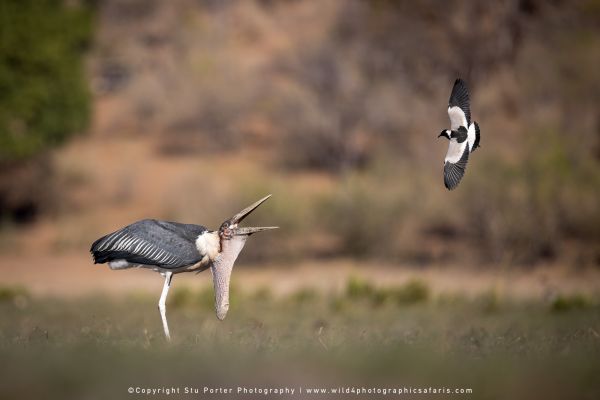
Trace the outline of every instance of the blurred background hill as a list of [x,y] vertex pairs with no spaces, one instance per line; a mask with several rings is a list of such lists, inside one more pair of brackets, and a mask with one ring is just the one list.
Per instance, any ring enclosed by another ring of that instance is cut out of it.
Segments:
[[[268,192],[275,195],[252,219],[281,226],[280,234],[257,237],[241,256],[240,265],[268,264],[273,274],[300,266],[316,271],[344,266],[368,272],[385,265],[384,280],[405,270],[469,268],[488,271],[556,267],[576,275],[600,267],[600,2],[596,0],[566,1],[511,0],[494,2],[436,1],[396,2],[379,0],[277,1],[147,0],[47,1],[4,1],[0,7],[0,267],[6,281],[43,286],[54,279],[58,292],[66,274],[82,281],[117,278],[91,265],[87,252],[91,241],[136,219],[151,217],[217,226],[228,216]],[[442,163],[447,143],[435,138],[448,124],[446,106],[452,83],[459,75],[469,83],[474,117],[482,127],[482,148],[473,156],[460,188],[448,193],[442,183]],[[120,272],[134,286],[139,273]]]

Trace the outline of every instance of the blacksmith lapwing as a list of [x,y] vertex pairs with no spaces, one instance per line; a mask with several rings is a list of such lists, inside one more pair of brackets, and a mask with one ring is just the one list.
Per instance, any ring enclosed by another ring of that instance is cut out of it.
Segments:
[[448,113],[451,124],[451,129],[446,129],[441,132],[438,137],[446,137],[449,141],[449,145],[444,164],[444,184],[448,190],[452,190],[456,188],[464,175],[469,158],[470,153],[479,147],[480,137],[480,131],[479,126],[476,121],[471,122],[471,118],[468,89],[466,83],[460,78],[455,81],[450,97],[448,107]]

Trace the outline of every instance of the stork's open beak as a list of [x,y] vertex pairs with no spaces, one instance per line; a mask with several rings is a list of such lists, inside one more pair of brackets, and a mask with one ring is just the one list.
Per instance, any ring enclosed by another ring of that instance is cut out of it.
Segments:
[[272,226],[270,227],[244,227],[236,228],[234,231],[234,235],[239,236],[245,235],[249,235],[254,233],[267,230],[277,229],[280,227]]
[[[238,213],[236,215],[229,219],[230,224],[237,225],[257,208],[264,202],[273,195],[269,194],[246,208]],[[237,227],[233,229],[233,234],[237,236],[248,235],[258,232],[272,229],[276,229],[279,227]]]

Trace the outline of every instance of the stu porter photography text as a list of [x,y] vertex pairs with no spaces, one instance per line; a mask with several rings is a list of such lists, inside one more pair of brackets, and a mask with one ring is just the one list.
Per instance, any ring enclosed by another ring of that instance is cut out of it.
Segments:
[[207,386],[201,387],[186,386],[180,387],[175,386],[171,387],[150,387],[132,386],[127,389],[129,394],[150,396],[159,395],[214,395],[218,394],[225,395],[235,395],[240,396],[247,395],[251,396],[260,395],[304,395],[329,395],[334,394],[357,395],[375,395],[380,396],[413,394],[412,395],[424,394],[428,395],[435,394],[447,395],[448,394],[473,394],[472,388],[425,387],[360,387],[354,386],[332,387],[249,387],[245,386],[229,387],[211,387]]

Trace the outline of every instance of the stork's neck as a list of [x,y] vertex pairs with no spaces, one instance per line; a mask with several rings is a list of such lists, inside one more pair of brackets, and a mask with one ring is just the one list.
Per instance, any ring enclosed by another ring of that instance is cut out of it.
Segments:
[[246,234],[242,236],[235,236],[228,240],[221,240],[221,250],[218,256],[219,263],[229,263],[233,264],[237,258],[237,257],[243,248],[248,237]]
[[235,236],[231,239],[222,241],[222,250],[214,261],[211,266],[211,271],[213,275],[213,281],[215,292],[215,306],[218,319],[223,320],[227,313],[229,306],[229,290],[231,274],[235,262],[239,254],[244,246],[248,236]]
[[212,231],[205,231],[196,238],[195,244],[198,251],[202,257],[202,262],[214,261],[221,250],[221,246],[220,239],[218,232]]

